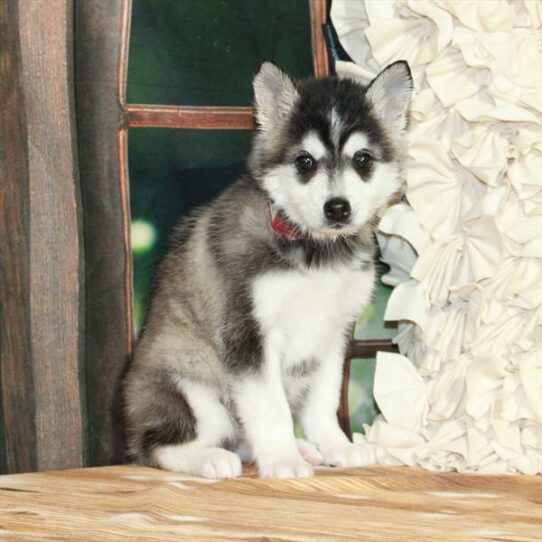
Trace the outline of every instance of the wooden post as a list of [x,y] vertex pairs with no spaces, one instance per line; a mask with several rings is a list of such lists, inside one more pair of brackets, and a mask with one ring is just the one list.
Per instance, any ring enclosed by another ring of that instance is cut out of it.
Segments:
[[76,51],[75,56],[76,78],[75,82],[80,170],[85,230],[86,280],[86,334],[85,377],[87,388],[87,412],[89,428],[89,465],[101,465],[121,462],[123,458],[122,429],[120,425],[118,398],[118,385],[132,345],[132,273],[129,228],[130,222],[126,152],[127,129],[123,114],[130,14],[130,3],[125,0],[85,0],[75,4]]
[[0,141],[1,187],[1,265],[0,272],[1,386],[5,432],[5,469],[11,472],[78,467],[84,464],[84,445],[82,411],[84,399],[80,373],[82,357],[82,316],[83,288],[80,208],[72,76],[72,13],[70,0],[12,0],[0,3],[0,21],[2,29],[2,47],[0,71],[2,106],[0,110],[2,133]]
[[309,0],[310,13],[311,19],[311,31],[312,51],[314,71],[314,75],[318,77],[325,77],[329,75],[330,68],[326,42],[324,35],[323,25],[326,23],[328,8],[328,0]]

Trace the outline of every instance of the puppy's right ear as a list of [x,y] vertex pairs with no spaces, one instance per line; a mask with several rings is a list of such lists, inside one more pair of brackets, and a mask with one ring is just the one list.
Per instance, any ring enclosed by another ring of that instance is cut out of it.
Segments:
[[271,62],[263,62],[254,78],[253,83],[256,120],[262,130],[267,131],[272,130],[278,126],[289,114],[293,107],[298,96],[297,90],[291,78],[280,68]]

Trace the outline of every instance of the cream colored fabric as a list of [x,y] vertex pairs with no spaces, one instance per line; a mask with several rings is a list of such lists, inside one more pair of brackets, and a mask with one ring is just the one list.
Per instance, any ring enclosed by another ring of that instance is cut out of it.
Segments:
[[388,304],[385,319],[399,321],[398,343],[401,354],[379,353],[373,392],[382,414],[354,440],[368,444],[376,463],[388,465],[417,465],[432,469],[467,471],[541,473],[542,460],[542,2],[535,0],[333,0],[331,16],[342,44],[356,64],[337,62],[337,73],[367,82],[384,66],[400,58],[410,61],[415,85],[404,175],[408,202],[391,207],[383,217],[378,236],[383,258],[392,268],[382,280],[395,287]]

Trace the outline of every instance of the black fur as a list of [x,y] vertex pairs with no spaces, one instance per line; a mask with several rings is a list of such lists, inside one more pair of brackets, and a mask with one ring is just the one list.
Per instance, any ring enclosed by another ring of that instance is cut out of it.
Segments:
[[[370,103],[365,97],[367,88],[349,79],[340,79],[334,76],[326,79],[309,79],[300,81],[297,86],[299,94],[299,98],[287,124],[288,128],[282,143],[268,160],[263,162],[263,167],[268,168],[292,159],[289,153],[293,146],[299,143],[308,132],[312,130],[316,131],[325,146],[336,156],[340,156],[344,144],[352,133],[358,131],[366,134],[372,146],[379,150],[378,159],[386,163],[395,159],[395,150]],[[338,149],[334,146],[331,136],[330,113],[334,108],[341,120],[341,136]]]
[[[181,443],[193,440],[196,435],[196,421],[190,406],[183,395],[175,385],[172,376],[163,371],[148,375],[145,381],[145,386],[140,393],[153,397],[159,397],[160,401],[154,400],[145,401],[145,407],[141,412],[132,414],[133,418],[137,419],[143,429],[139,438],[139,459],[151,463],[151,453],[155,446]],[[134,379],[137,375],[132,374],[127,377]],[[128,461],[136,458],[129,457],[128,456]]]

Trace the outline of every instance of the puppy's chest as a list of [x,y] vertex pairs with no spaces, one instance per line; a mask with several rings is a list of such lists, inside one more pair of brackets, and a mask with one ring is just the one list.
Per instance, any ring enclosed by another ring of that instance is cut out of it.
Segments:
[[304,272],[292,271],[270,272],[257,278],[253,287],[254,313],[264,333],[278,338],[283,361],[288,365],[302,362],[312,358],[320,359],[342,336],[346,328],[369,302],[374,282],[374,269],[365,270],[317,270]]

